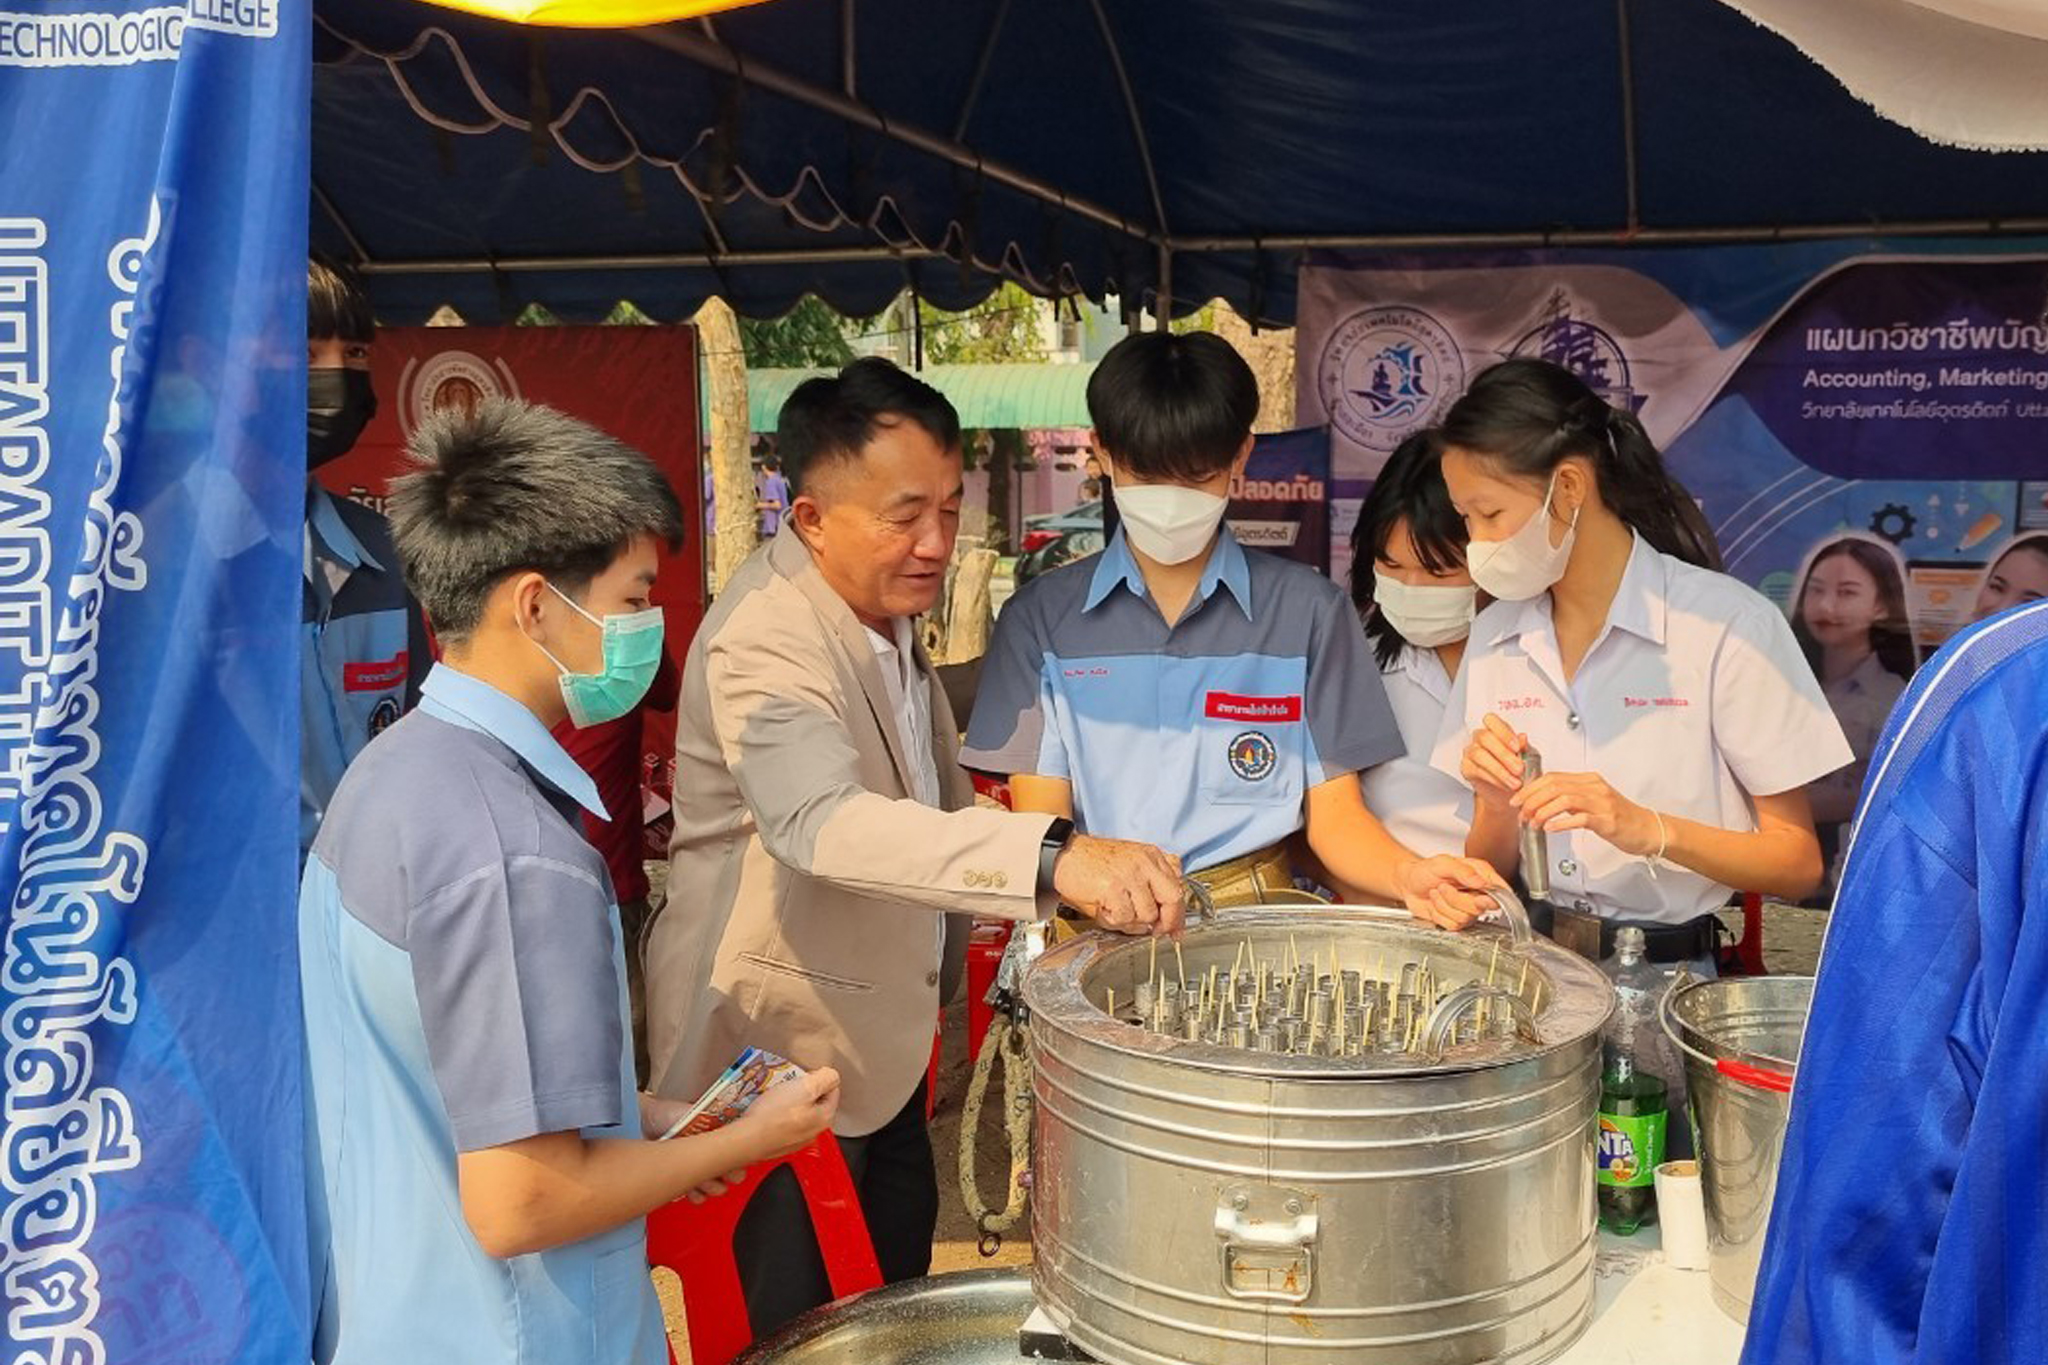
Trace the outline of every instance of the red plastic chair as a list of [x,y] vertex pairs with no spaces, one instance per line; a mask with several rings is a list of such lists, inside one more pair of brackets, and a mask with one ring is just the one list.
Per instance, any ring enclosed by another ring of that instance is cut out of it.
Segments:
[[977,920],[970,935],[967,959],[968,1019],[970,1061],[977,1058],[994,1015],[993,1007],[986,1002],[988,994],[995,981],[1002,958],[1014,928],[1012,923],[1001,921]]
[[815,1231],[834,1298],[881,1286],[883,1280],[853,1182],[834,1137],[828,1132],[791,1156],[753,1165],[739,1191],[698,1204],[679,1199],[653,1212],[647,1220],[647,1253],[650,1266],[671,1269],[681,1278],[692,1365],[727,1365],[754,1340],[733,1252],[734,1229],[747,1203],[769,1173],[785,1164],[794,1171]]

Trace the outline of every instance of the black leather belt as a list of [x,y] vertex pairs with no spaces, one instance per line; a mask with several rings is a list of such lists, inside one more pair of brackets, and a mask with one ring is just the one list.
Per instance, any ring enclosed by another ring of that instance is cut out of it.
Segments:
[[[1716,915],[1708,914],[1678,925],[1664,923],[1601,918],[1599,928],[1601,961],[1615,954],[1618,931],[1624,927],[1637,927],[1644,933],[1646,958],[1653,963],[1668,964],[1716,956],[1725,927]],[[1527,907],[1533,929],[1547,936],[1554,936],[1557,907],[1549,901],[1531,900]]]

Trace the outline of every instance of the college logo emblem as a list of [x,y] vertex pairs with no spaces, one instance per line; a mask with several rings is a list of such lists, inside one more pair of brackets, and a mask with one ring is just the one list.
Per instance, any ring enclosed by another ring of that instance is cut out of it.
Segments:
[[1632,414],[1639,412],[1648,397],[1633,389],[1631,368],[1623,350],[1611,334],[1584,316],[1576,316],[1572,299],[1561,289],[1551,294],[1542,320],[1516,343],[1509,354],[1515,357],[1534,357],[1549,361],[1573,372],[1610,405]]
[[1257,782],[1271,774],[1277,763],[1277,750],[1272,740],[1260,731],[1244,731],[1231,740],[1228,751],[1229,764],[1233,772],[1244,781]]
[[401,401],[401,419],[408,438],[431,413],[451,408],[471,416],[485,399],[522,396],[511,370],[502,359],[489,362],[467,351],[449,350],[407,362],[399,382]]
[[1449,331],[1430,314],[1406,305],[1367,308],[1351,315],[1333,330],[1323,348],[1316,375],[1317,388],[1333,426],[1355,445],[1383,454],[1392,452],[1409,434],[1435,420],[1465,386],[1464,359]]
[[394,697],[385,697],[378,702],[371,715],[368,725],[368,737],[374,739],[399,719],[401,712],[400,702]]

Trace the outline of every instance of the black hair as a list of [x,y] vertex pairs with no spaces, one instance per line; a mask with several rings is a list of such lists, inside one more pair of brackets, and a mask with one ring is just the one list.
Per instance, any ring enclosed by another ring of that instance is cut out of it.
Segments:
[[553,409],[514,400],[490,399],[479,405],[472,417],[457,409],[440,409],[421,422],[407,448],[414,471],[393,481],[386,507],[406,580],[432,627],[444,639],[461,642],[479,625],[488,596],[505,576],[528,571],[541,572],[562,591],[576,597],[641,534],[654,534],[674,552],[683,542],[682,507],[668,481],[647,457],[597,429]]
[[375,323],[368,297],[358,276],[348,267],[316,254],[308,260],[307,332],[309,340],[339,339],[346,342],[367,343],[375,339]]
[[1087,404],[1099,443],[1118,469],[1138,481],[1193,483],[1210,478],[1230,467],[1251,434],[1260,406],[1257,382],[1248,364],[1225,339],[1210,333],[1158,332],[1134,334],[1117,343],[1099,362],[1086,387]]
[[2027,551],[2048,560],[2048,532],[2036,532],[2017,537],[2005,546],[1988,567],[1987,573],[1995,573],[2000,565],[2015,552]]
[[1815,569],[1827,559],[1845,555],[1855,560],[1873,579],[1883,614],[1869,630],[1870,644],[1881,666],[1902,679],[1911,679],[1920,661],[1907,613],[1905,584],[1896,558],[1874,542],[1855,536],[1845,536],[1826,545],[1812,555],[1791,605],[1792,630],[1816,678],[1821,678],[1821,647],[1804,620],[1803,604],[1807,586]]
[[1422,566],[1434,573],[1454,572],[1464,566],[1468,533],[1463,519],[1452,504],[1441,474],[1439,433],[1433,428],[1412,433],[1389,456],[1362,504],[1351,535],[1350,594],[1382,669],[1391,664],[1408,643],[1374,604],[1374,568],[1397,525],[1405,520]]
[[1481,372],[1447,413],[1442,426],[1443,444],[1482,457],[1515,474],[1542,484],[1567,457],[1582,456],[1591,460],[1601,501],[1654,548],[1701,567],[1719,571],[1722,561],[1711,527],[1689,493],[1670,475],[1654,443],[1634,413],[1612,407],[1571,370],[1538,358],[1518,358],[1500,362]]
[[940,391],[881,357],[865,357],[848,364],[836,375],[807,379],[790,394],[779,415],[774,447],[786,469],[785,476],[796,491],[810,492],[817,472],[836,464],[857,459],[879,430],[907,421],[914,422],[949,451],[960,448],[961,428],[956,409]]

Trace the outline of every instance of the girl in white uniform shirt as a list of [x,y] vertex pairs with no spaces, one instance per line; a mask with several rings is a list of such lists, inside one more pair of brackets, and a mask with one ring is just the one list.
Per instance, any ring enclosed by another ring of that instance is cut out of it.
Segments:
[[1472,820],[1473,792],[1460,780],[1437,770],[1431,760],[1475,611],[1476,592],[1465,566],[1466,529],[1444,486],[1439,465],[1440,447],[1435,429],[1409,436],[1389,457],[1362,506],[1351,539],[1350,591],[1372,645],[1407,754],[1361,773],[1365,805],[1402,844],[1422,855],[1462,855]]
[[[1519,865],[1518,834],[1523,822],[1546,829],[1552,904],[1601,917],[1604,953],[1618,921],[1644,924],[1652,960],[1711,966],[1718,924],[1708,917],[1738,889],[1798,900],[1815,888],[1823,868],[1804,787],[1851,760],[1850,750],[1782,614],[1757,592],[1720,573],[1710,530],[1633,415],[1612,409],[1567,369],[1521,358],[1485,370],[1447,414],[1443,430],[1445,483],[1469,530],[1468,565],[1478,587],[1499,600],[1478,615],[1434,758],[1473,787],[1477,799],[1467,851],[1507,873]],[[1525,784],[1520,751],[1533,744],[1545,772]]]

